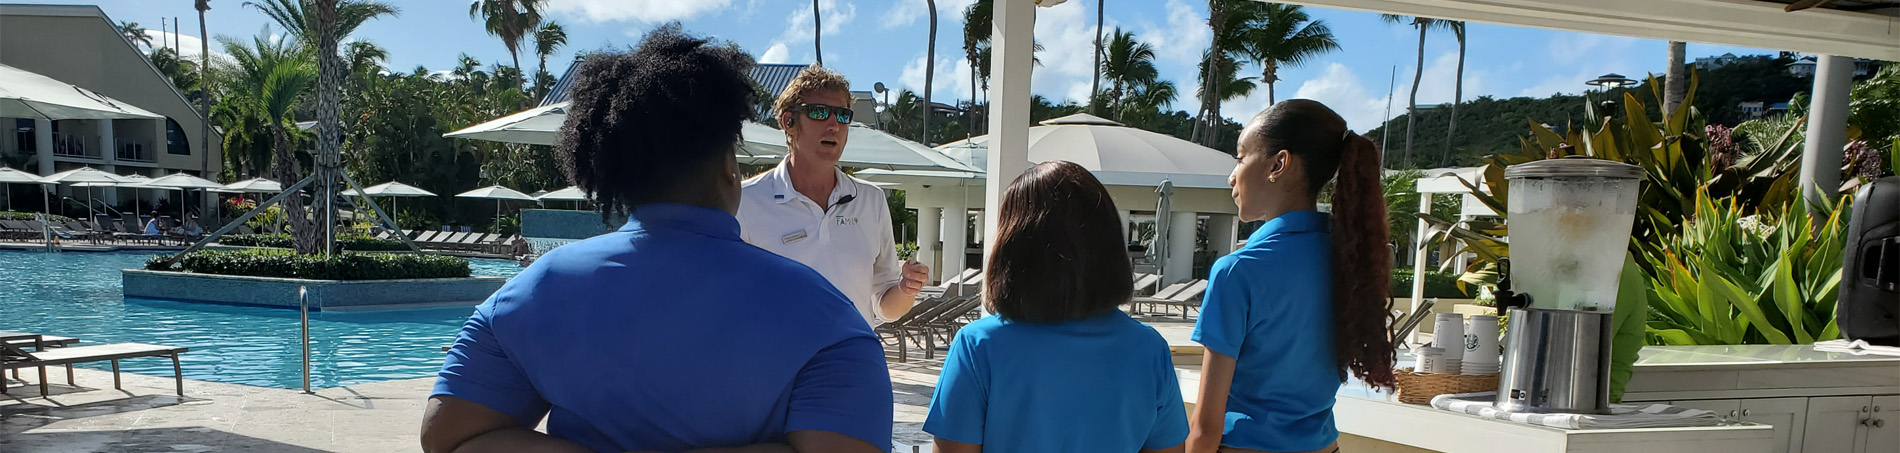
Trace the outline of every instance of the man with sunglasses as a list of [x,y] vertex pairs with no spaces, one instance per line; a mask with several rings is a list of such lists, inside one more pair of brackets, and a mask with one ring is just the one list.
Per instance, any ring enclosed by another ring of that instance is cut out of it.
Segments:
[[901,263],[897,260],[890,213],[884,192],[874,185],[848,176],[837,167],[847,140],[854,113],[850,108],[849,82],[840,74],[815,65],[800,71],[775,102],[776,119],[787,138],[788,153],[778,167],[744,181],[738,217],[744,241],[807,265],[826,278],[853,303],[868,325],[874,326],[897,319],[909,311],[927,279],[929,267],[912,260]]

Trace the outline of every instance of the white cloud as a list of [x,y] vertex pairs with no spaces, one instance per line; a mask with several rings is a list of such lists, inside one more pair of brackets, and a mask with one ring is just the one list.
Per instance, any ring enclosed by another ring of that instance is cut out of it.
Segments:
[[[950,104],[957,100],[966,100],[972,97],[970,66],[967,60],[954,56],[949,56],[939,53],[934,69],[935,76],[931,82],[932,101]],[[898,83],[898,87],[916,92],[919,96],[923,95],[925,67],[925,55],[919,53],[904,64]],[[954,96],[954,99],[947,98],[946,95]]]
[[723,9],[731,4],[731,0],[551,0],[546,7],[549,12],[560,14],[568,19],[586,23],[625,21],[648,23],[691,19],[707,13]]
[[[1352,70],[1340,63],[1329,63],[1318,77],[1305,81],[1290,95],[1281,99],[1311,99],[1327,105],[1347,120],[1349,127],[1356,131],[1363,132],[1378,127],[1385,115],[1386,97],[1375,89],[1369,90]],[[1244,120],[1265,108],[1264,90],[1256,90],[1249,100],[1258,97],[1258,102],[1251,104],[1240,101],[1223,104],[1223,112]],[[1395,115],[1404,107],[1395,103],[1392,107]],[[1243,108],[1240,110],[1229,110],[1230,106]]]
[[1095,30],[1094,17],[1077,2],[1039,10],[1035,25],[1036,40],[1046,48],[1038,55],[1041,65],[1033,69],[1032,84],[1034,91],[1044,93],[1058,93],[1065,100],[1083,101],[1087,99],[1093,75]]
[[[880,24],[883,29],[890,29],[912,25],[925,17],[927,7],[925,3],[914,0],[901,0],[893,2],[891,6],[880,19]],[[943,27],[947,23],[960,20],[963,10],[976,0],[944,0],[936,2],[938,13],[939,28]]]
[[1202,53],[1204,53],[1211,38],[1211,29],[1205,24],[1207,19],[1182,0],[1169,0],[1165,7],[1167,12],[1166,25],[1162,28],[1146,21],[1141,21],[1141,40],[1154,45],[1158,58],[1164,62],[1186,65],[1191,68],[1198,64]]
[[[819,0],[819,9],[821,14],[819,18],[823,23],[822,32],[825,37],[835,36],[856,17],[856,5],[844,0]],[[778,40],[789,43],[810,42],[813,36],[812,27],[813,22],[812,9],[806,5],[794,9],[787,19],[787,27]]]
[[770,64],[789,63],[789,50],[786,44],[781,41],[773,41],[770,45],[761,55],[758,59],[759,63]]

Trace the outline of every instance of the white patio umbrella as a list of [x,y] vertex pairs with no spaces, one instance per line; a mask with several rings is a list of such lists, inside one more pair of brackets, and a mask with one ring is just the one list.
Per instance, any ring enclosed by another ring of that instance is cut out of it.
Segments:
[[141,194],[138,189],[152,189],[143,185],[154,179],[152,178],[136,174],[132,175],[120,175],[124,182],[113,183],[101,182],[75,183],[73,187],[83,187],[88,188],[99,187],[130,188],[134,189],[135,201],[134,205],[135,211],[135,216],[141,215],[140,206],[142,199],[140,198]]
[[187,220],[188,216],[184,201],[188,189],[222,189],[225,185],[213,181],[183,173],[174,173],[147,182],[143,185],[147,187],[172,188],[180,190],[179,206],[181,215],[178,219],[181,225]]
[[23,118],[50,120],[85,119],[163,119],[163,116],[111,98],[97,92],[7,65],[0,65],[0,117]]
[[577,210],[578,210],[580,202],[587,200],[585,191],[576,186],[571,186],[550,192],[534,197],[538,200],[543,202],[550,201],[573,201]]
[[[1074,162],[1091,171],[1103,184],[1113,186],[1154,187],[1166,178],[1178,188],[1228,189],[1227,178],[1237,164],[1232,155],[1171,136],[1121,125],[1115,122],[1085,114],[1077,114],[1048,120],[1028,129],[1028,159],[1032,164],[1058,160]],[[942,145],[936,149],[977,169],[986,168],[988,135]]]
[[497,208],[496,218],[499,219],[502,213],[502,208],[501,204],[503,200],[523,200],[532,201],[536,199],[528,195],[512,189],[497,185],[485,187],[476,189],[456,195],[456,197],[467,198],[472,198],[495,199]]
[[[853,123],[840,160],[842,166],[896,169],[971,171],[975,169],[918,143],[896,137],[858,123]],[[552,145],[565,118],[567,102],[527,110],[449,133],[444,137],[473,139],[514,143]],[[787,153],[785,133],[766,124],[748,121],[741,126],[742,144],[736,153],[742,164],[768,164],[781,158]]]
[[[65,184],[102,183],[115,184],[124,181],[122,177],[114,174],[89,167],[83,167],[76,169],[57,173],[40,178],[42,182],[52,184]],[[92,208],[92,191],[88,189],[88,195],[87,206],[90,214]]]
[[6,186],[6,198],[8,202],[7,210],[11,210],[12,206],[10,205],[11,185],[16,184],[32,184],[37,185],[48,184],[40,179],[37,175],[7,167],[0,166],[0,185]]
[[[392,181],[360,189],[359,195],[371,197],[391,197],[395,198],[412,197],[433,197],[437,194],[412,186]],[[398,208],[392,199],[391,213],[395,212]]]
[[227,184],[222,187],[221,191],[245,193],[277,193],[282,192],[282,185],[277,181],[265,178],[255,178],[251,179]]

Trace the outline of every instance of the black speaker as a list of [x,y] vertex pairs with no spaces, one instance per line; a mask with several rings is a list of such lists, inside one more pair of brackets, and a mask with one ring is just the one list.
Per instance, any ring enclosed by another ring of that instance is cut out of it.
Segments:
[[1862,187],[1857,193],[1850,215],[1849,230],[1845,240],[1841,286],[1835,314],[1841,334],[1848,340],[1864,340],[1871,344],[1900,346],[1900,176],[1889,176]]

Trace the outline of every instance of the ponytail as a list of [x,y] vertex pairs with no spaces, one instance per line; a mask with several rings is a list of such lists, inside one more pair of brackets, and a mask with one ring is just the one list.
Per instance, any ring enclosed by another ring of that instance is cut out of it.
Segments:
[[1388,326],[1392,319],[1389,286],[1393,258],[1390,252],[1386,205],[1382,192],[1380,153],[1371,140],[1347,131],[1338,162],[1331,216],[1335,351],[1342,382],[1349,373],[1371,386],[1390,390],[1397,385],[1392,366],[1395,360],[1394,339]]

